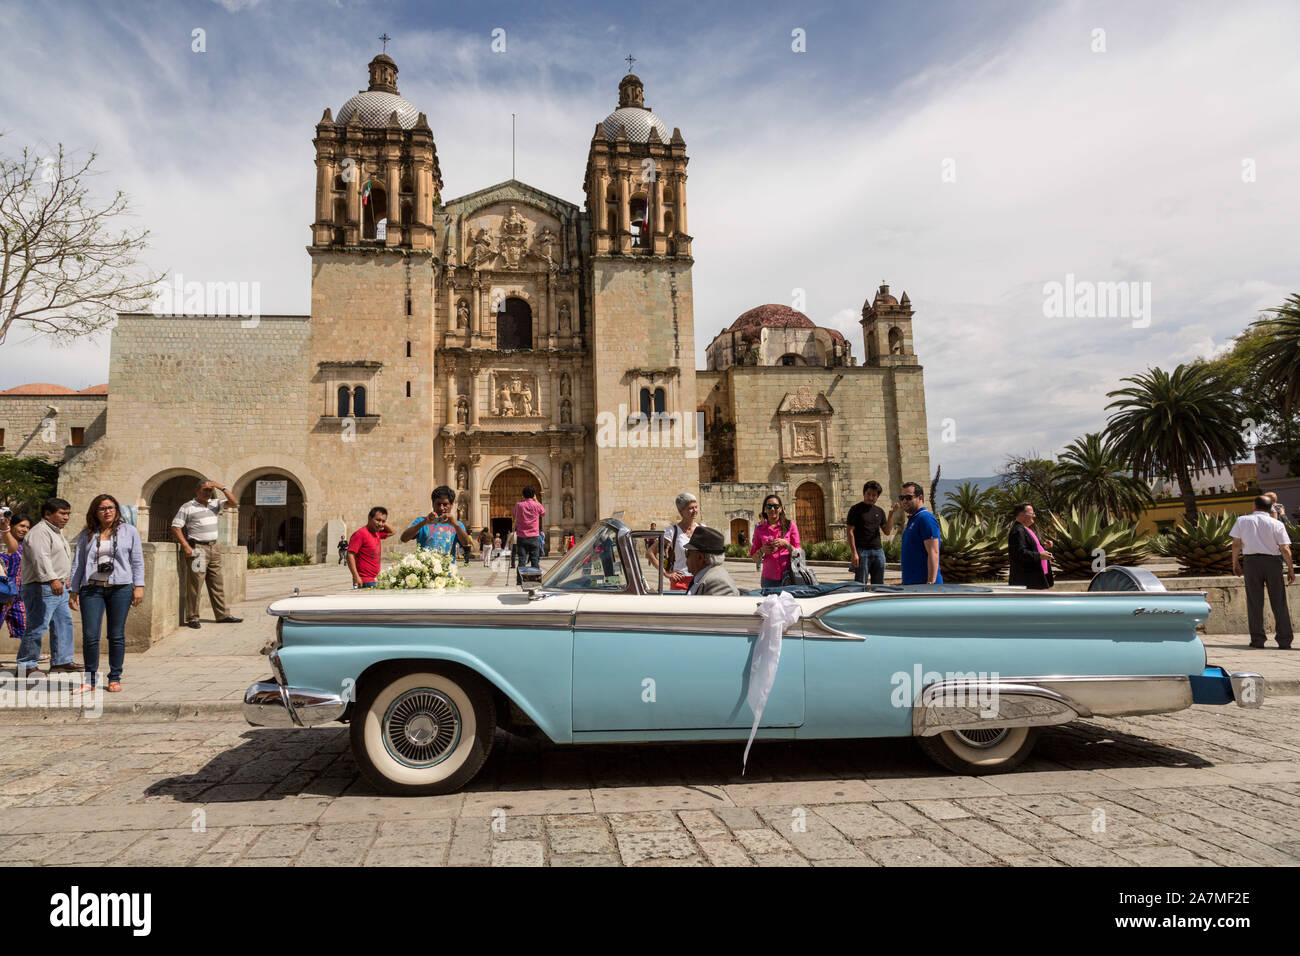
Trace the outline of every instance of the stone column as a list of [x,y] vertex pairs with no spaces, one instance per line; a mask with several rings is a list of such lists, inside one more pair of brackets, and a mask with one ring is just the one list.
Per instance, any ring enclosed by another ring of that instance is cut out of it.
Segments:
[[481,470],[481,454],[471,454],[469,469],[469,506],[467,510],[467,522],[471,529],[477,530],[486,523],[483,519],[482,509],[480,500],[482,479]]
[[453,428],[457,423],[456,414],[458,396],[456,388],[456,363],[449,359],[443,371],[446,382],[446,398],[447,406],[446,425]]
[[551,345],[554,346],[555,337],[558,333],[558,305],[556,299],[556,276],[554,270],[548,269],[544,286],[545,290],[545,303],[547,334]]
[[481,296],[481,278],[475,271],[471,286],[470,294],[471,302],[470,331],[473,336],[479,335],[481,331],[481,318],[480,314]]
[[421,163],[416,165],[414,178],[415,194],[415,202],[413,214],[413,224],[418,223],[431,224],[432,218],[426,208],[426,204],[429,197],[428,174],[425,166]]
[[480,366],[472,362],[470,366],[469,399],[469,427],[477,427],[479,423],[479,388],[478,377],[480,370]]
[[654,233],[656,237],[662,235],[665,229],[663,194],[662,179],[658,174],[652,183],[654,214]]
[[562,370],[553,359],[548,364],[548,369],[550,382],[551,408],[551,427],[557,427],[560,423],[560,405],[564,398],[560,390],[560,374]]
[[[456,461],[454,451],[444,456],[445,472],[446,476],[445,483],[450,488],[455,489],[456,483]],[[454,439],[448,438],[446,440],[449,445]]]
[[359,241],[362,233],[361,214],[361,166],[359,161],[350,166],[351,181],[346,183],[347,189],[347,203],[349,224],[347,228],[347,241],[354,244]]
[[685,175],[679,174],[675,179],[676,232],[687,234],[686,195]]
[[621,253],[629,253],[631,240],[630,233],[631,224],[630,213],[630,183],[628,174],[620,169],[618,182],[619,190],[619,231],[616,248]]
[[571,394],[570,398],[572,414],[571,423],[576,425],[584,421],[582,414],[580,398],[582,386],[581,375],[581,366],[576,363],[570,368],[571,386]]
[[582,448],[579,444],[575,449],[573,454],[574,466],[574,518],[576,528],[581,530],[586,528],[589,523],[587,503],[585,499],[585,480],[586,456],[582,454]]
[[546,503],[547,515],[549,522],[548,532],[550,537],[552,553],[559,553],[560,522],[562,518],[562,506],[563,494],[559,440],[553,437],[549,442],[550,484],[550,501]]
[[386,168],[387,196],[387,233],[385,245],[391,247],[399,245],[402,237],[400,213],[400,168],[396,158],[389,157]]
[[317,161],[317,203],[318,207],[317,222],[323,222],[332,220],[332,197],[333,167],[332,159],[325,157],[320,157]]

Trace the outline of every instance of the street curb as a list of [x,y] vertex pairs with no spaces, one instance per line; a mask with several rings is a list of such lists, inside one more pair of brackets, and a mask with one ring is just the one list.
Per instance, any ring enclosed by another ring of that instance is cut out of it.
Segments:
[[144,701],[132,703],[105,702],[100,713],[88,712],[80,708],[53,708],[0,710],[0,725],[22,725],[46,723],[67,723],[87,721],[105,721],[137,720],[148,722],[166,722],[192,720],[221,720],[243,715],[242,701],[225,700],[197,702]]

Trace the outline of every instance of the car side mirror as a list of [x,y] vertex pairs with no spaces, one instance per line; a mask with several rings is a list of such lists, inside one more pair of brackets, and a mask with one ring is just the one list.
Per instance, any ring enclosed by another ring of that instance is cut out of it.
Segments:
[[540,568],[524,567],[518,569],[521,589],[527,591],[531,597],[540,586],[543,573]]

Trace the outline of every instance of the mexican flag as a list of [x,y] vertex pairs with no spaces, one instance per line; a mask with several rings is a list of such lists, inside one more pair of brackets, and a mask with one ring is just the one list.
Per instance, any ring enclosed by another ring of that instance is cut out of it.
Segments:
[[371,191],[371,182],[367,181],[363,190],[362,202],[363,206],[367,204],[369,195]]

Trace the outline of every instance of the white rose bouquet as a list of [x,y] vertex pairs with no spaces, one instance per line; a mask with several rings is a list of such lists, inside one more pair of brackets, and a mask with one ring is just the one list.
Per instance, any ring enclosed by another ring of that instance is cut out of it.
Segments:
[[467,588],[471,585],[458,572],[456,563],[451,556],[425,549],[420,549],[406,555],[397,563],[381,571],[376,581],[377,589],[418,589],[445,590]]

